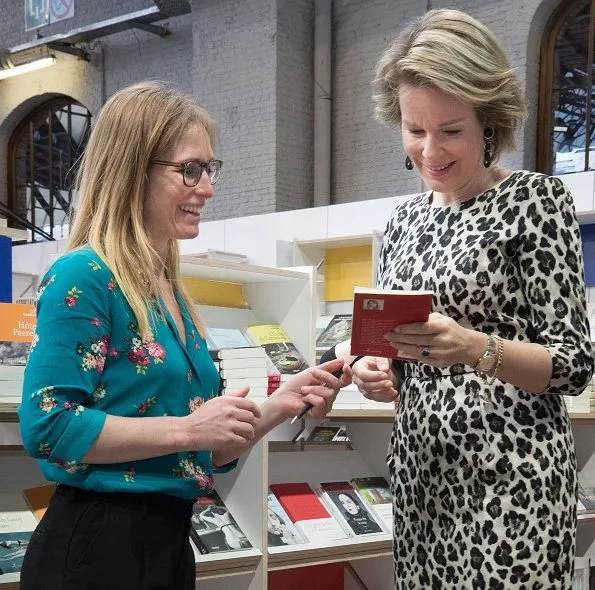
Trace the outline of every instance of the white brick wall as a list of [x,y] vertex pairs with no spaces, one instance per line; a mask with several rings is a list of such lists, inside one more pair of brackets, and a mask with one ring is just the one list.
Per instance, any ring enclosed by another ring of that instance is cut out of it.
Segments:
[[274,0],[197,0],[193,2],[194,52],[194,93],[220,125],[220,143],[217,153],[225,163],[221,179],[216,189],[216,195],[206,209],[206,217],[213,219],[240,216],[252,213],[275,211],[276,99],[275,75],[276,67],[276,6]]
[[277,66],[276,70],[277,84],[276,119],[277,123],[276,142],[276,212],[312,206],[313,197],[313,97],[314,93],[313,66],[313,37],[314,15],[312,2],[307,0],[277,0]]
[[370,87],[375,61],[408,19],[421,14],[428,8],[459,8],[479,19],[494,32],[507,52],[513,67],[517,68],[521,80],[526,87],[529,116],[524,129],[519,136],[517,151],[506,155],[501,160],[502,165],[514,168],[535,168],[536,116],[538,98],[539,48],[545,24],[561,0],[418,0],[403,0],[396,2],[385,0],[335,0],[334,29],[334,202],[338,203],[410,193],[421,189],[415,172],[405,171],[399,130],[391,131],[372,120],[373,109]]
[[[96,114],[104,98],[126,84],[150,77],[172,81],[198,98],[220,124],[220,140],[216,153],[225,161],[224,173],[206,213],[208,220],[308,207],[312,202],[313,124],[313,0],[191,0],[192,13],[161,22],[173,32],[165,39],[138,30],[105,37],[93,49],[96,56],[90,65],[60,54],[58,66],[0,83],[0,201],[6,198],[6,147],[16,124],[31,109],[54,93],[70,95]],[[430,8],[449,7],[464,9],[492,28],[506,49],[527,90],[530,115],[515,153],[503,157],[504,166],[534,168],[539,60],[539,47],[544,26],[560,0],[357,0],[333,0],[333,147],[332,200],[339,203],[413,193],[423,188],[416,174],[405,170],[399,130],[390,130],[373,120],[370,82],[376,60],[406,21]],[[44,36],[153,6],[152,0],[77,0],[75,18],[43,29]],[[34,39],[36,33],[24,33],[23,0],[1,0],[0,45],[8,47]]]

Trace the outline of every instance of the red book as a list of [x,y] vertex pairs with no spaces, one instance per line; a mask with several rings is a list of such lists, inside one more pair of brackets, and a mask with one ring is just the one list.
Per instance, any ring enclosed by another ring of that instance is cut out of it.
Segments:
[[351,334],[351,354],[359,356],[375,356],[389,358],[407,358],[399,355],[397,350],[386,341],[383,336],[399,325],[427,321],[432,305],[433,293],[429,291],[408,291],[373,289],[355,287],[354,292],[352,329]]
[[314,491],[307,482],[299,483],[285,483],[271,484],[270,489],[277,498],[279,502],[300,533],[310,542],[322,542],[347,538],[348,536],[334,517],[330,514]]

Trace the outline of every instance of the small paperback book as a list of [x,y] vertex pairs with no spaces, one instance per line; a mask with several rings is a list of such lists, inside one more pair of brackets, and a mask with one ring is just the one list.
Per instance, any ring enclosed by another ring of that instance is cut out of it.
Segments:
[[304,539],[300,534],[283,508],[274,494],[269,490],[268,495],[267,528],[268,542],[268,547],[284,546],[303,543]]
[[271,484],[270,488],[287,514],[298,530],[307,541],[315,543],[321,543],[348,538],[349,536],[329,511],[309,484],[304,482],[297,483],[283,483]]
[[279,373],[282,375],[292,375],[300,372],[309,367],[305,359],[295,346],[281,326],[277,324],[260,324],[249,326],[246,330],[247,337],[255,344],[263,347],[269,360],[269,368],[274,373]]
[[320,484],[318,490],[323,500],[336,517],[339,522],[350,535],[357,536],[384,532],[382,528],[360,498],[357,495],[351,484],[347,481],[336,481],[334,482],[324,482]]
[[383,526],[387,532],[391,533],[393,525],[392,496],[389,485],[385,478],[380,476],[373,476],[371,477],[365,477],[353,478],[351,482],[358,494]]
[[578,471],[578,496],[577,509],[584,514],[589,513],[595,513],[595,484],[589,479],[587,477],[583,471]]
[[252,547],[250,542],[217,492],[213,490],[208,495],[198,498],[193,507],[193,513],[191,519],[190,537],[201,554],[247,549]]
[[206,341],[209,350],[232,349],[247,347],[251,346],[240,329],[234,328],[229,328],[207,327],[206,332]]
[[313,428],[308,436],[307,440],[310,442],[329,443],[340,442],[350,442],[344,425],[337,425],[329,424],[327,425],[318,425]]
[[433,292],[427,291],[408,291],[373,289],[354,287],[353,318],[351,337],[351,355],[374,356],[389,358],[405,358],[383,338],[384,334],[390,332],[399,325],[403,324],[427,321],[432,305]]
[[[36,319],[35,306],[28,304],[4,303],[0,303],[0,365],[25,365],[34,335],[36,323]],[[4,378],[8,379],[10,378],[7,374]]]
[[21,494],[0,494],[0,574],[15,574],[21,571],[24,556],[32,534],[37,524],[36,519],[28,508]]
[[320,349],[328,349],[336,344],[344,341],[350,339],[352,320],[352,314],[338,314],[333,316],[330,322],[317,338],[316,343],[316,347]]

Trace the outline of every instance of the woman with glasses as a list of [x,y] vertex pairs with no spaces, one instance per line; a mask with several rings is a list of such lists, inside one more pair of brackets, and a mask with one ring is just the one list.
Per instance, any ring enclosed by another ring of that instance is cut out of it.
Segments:
[[351,379],[348,367],[340,380],[331,374],[343,368],[340,360],[301,372],[259,407],[247,396],[248,388],[222,397],[218,396],[219,377],[206,347],[203,324],[180,278],[178,240],[197,237],[201,213],[212,196],[223,165],[213,154],[215,126],[208,114],[191,98],[157,82],[145,82],[120,90],[106,102],[95,124],[80,166],[78,181],[80,201],[75,214],[67,252],[53,264],[44,277],[38,292],[36,333],[26,369],[20,424],[25,449],[38,460],[46,479],[59,483],[48,509],[31,538],[21,573],[21,590],[114,590],[189,589],[195,587],[195,561],[188,539],[193,501],[213,488],[213,473],[232,470],[238,457],[270,430],[311,402],[313,416],[323,417],[330,408],[339,389]]

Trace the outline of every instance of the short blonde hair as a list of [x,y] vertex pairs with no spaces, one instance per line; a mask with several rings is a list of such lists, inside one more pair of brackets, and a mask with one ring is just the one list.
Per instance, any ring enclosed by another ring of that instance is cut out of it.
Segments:
[[[191,97],[162,82],[149,81],[135,84],[118,91],[105,103],[95,123],[80,164],[76,185],[79,195],[69,238],[68,250],[72,250],[89,244],[109,266],[117,283],[130,305],[137,320],[140,332],[145,339],[151,335],[150,316],[155,307],[155,296],[158,292],[158,278],[153,271],[158,262],[158,256],[151,244],[143,222],[143,210],[150,166],[153,159],[166,159],[186,131],[194,125],[202,125],[213,145],[216,133],[215,124],[206,111]],[[176,239],[169,240],[165,269],[166,277],[182,295],[194,322],[203,334],[204,327],[182,282],[179,269],[179,250]]]
[[378,61],[373,82],[376,119],[390,125],[400,125],[402,116],[399,103],[399,92],[402,85],[425,86],[435,88],[452,95],[473,107],[482,126],[494,129],[493,152],[494,161],[503,152],[513,150],[515,146],[515,133],[525,117],[525,106],[518,77],[512,69],[502,48],[491,31],[478,21],[467,14],[457,10],[438,9],[429,11],[406,27],[391,44]]

